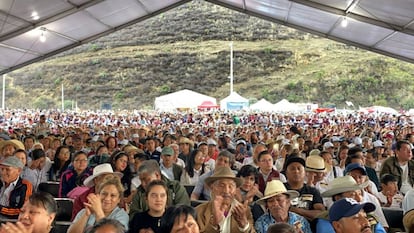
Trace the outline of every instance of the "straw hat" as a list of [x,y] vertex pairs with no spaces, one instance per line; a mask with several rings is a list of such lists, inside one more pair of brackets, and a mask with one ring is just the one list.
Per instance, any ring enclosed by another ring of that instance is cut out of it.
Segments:
[[215,169],[213,175],[205,179],[205,183],[209,186],[216,181],[220,179],[231,179],[235,181],[237,186],[237,187],[241,186],[243,182],[241,178],[237,177],[236,176],[232,170],[228,167],[220,167]]
[[311,155],[306,158],[305,166],[306,164],[305,169],[306,171],[317,172],[324,172],[326,171],[325,162],[323,158],[321,156],[317,155]]
[[319,149],[314,149],[310,151],[309,156],[319,156],[321,152]]
[[406,230],[406,232],[410,232],[409,231],[412,227],[414,223],[414,209],[412,209],[405,213],[404,217],[403,218],[403,224]]
[[179,144],[188,144],[191,146],[189,147],[194,147],[194,142],[188,138],[186,137],[182,137],[179,142]]
[[297,191],[293,190],[287,190],[284,184],[279,180],[274,180],[267,182],[267,184],[264,193],[264,197],[263,197],[256,202],[259,204],[265,204],[265,200],[280,194],[284,194],[288,195],[290,199],[291,199],[295,198],[299,196],[299,194]]
[[353,177],[349,176],[350,175],[346,175],[342,177],[338,177],[332,180],[328,186],[328,188],[325,192],[321,193],[322,198],[323,197],[331,197],[338,194],[346,192],[351,191],[359,190],[364,188],[370,183],[366,182],[360,185],[357,184]]
[[25,150],[25,148],[22,142],[18,140],[14,139],[10,140],[2,141],[0,143],[0,152],[2,151],[5,146],[9,145],[13,145],[13,146],[16,150],[19,149]]
[[110,164],[109,163],[105,163],[97,166],[93,169],[93,174],[85,179],[84,181],[84,185],[88,187],[92,187],[94,186],[93,179],[97,177],[104,174],[113,174],[119,176],[121,179],[123,175],[123,174],[119,172],[113,172],[113,170]]

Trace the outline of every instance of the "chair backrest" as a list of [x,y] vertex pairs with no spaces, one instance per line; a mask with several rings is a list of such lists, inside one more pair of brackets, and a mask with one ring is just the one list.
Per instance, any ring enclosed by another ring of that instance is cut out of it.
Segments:
[[57,211],[55,219],[57,221],[70,221],[72,216],[73,203],[73,199],[67,198],[54,198],[57,203]]
[[67,231],[70,226],[72,222],[62,221],[56,221],[53,227],[53,233],[67,233]]
[[59,194],[59,182],[47,181],[49,182],[43,182],[39,184],[38,189],[39,191],[43,192],[50,193],[52,196],[57,198]]
[[402,209],[388,208],[382,208],[384,215],[390,228],[398,228],[404,231],[403,218],[403,211]]

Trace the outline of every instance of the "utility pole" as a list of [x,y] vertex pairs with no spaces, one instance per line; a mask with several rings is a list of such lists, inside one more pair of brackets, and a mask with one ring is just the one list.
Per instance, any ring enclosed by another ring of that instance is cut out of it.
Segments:
[[230,42],[230,78],[229,76],[230,80],[230,94],[234,93],[233,92],[233,78],[234,80],[233,73],[233,42]]

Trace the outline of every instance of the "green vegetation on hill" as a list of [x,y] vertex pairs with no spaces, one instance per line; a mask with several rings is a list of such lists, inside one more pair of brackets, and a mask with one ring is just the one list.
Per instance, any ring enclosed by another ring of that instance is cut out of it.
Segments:
[[151,109],[155,97],[183,89],[189,89],[221,99],[229,94],[229,68],[230,64],[229,41],[233,41],[234,49],[234,90],[253,102],[263,97],[274,103],[284,98],[294,102],[315,102],[323,106],[334,105],[342,108],[346,101],[352,101],[356,106],[383,105],[398,108],[414,108],[414,65],[349,46],[320,38],[201,1],[194,1],[135,25],[49,59],[23,68],[8,75],[6,94],[6,107],[11,108],[60,108],[61,84],[65,89],[66,106],[71,106],[71,100],[76,100],[79,107],[85,109],[98,109],[102,103],[111,103],[114,109]]

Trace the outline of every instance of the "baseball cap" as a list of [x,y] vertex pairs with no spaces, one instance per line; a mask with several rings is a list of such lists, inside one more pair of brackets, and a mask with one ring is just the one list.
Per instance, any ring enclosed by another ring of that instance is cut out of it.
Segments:
[[365,167],[358,163],[351,163],[347,165],[344,171],[344,174],[348,174],[351,171],[358,169],[362,171],[363,175],[367,175],[367,173]]
[[170,147],[169,146],[165,146],[162,150],[161,155],[165,155],[170,156],[174,155],[174,150]]
[[305,162],[305,160],[303,158],[295,156],[290,156],[286,161],[286,167],[287,167],[292,163],[297,162],[303,165],[303,167],[306,167]]
[[329,142],[325,142],[323,145],[324,148],[330,148],[334,147],[333,143],[328,141]]
[[345,198],[334,202],[329,211],[329,219],[331,222],[340,220],[342,218],[346,217],[350,217],[356,214],[362,209],[367,213],[369,213],[375,210],[375,205],[369,202],[364,203],[360,204],[355,200],[351,198]]
[[15,156],[10,156],[4,159],[4,160],[0,162],[0,165],[11,167],[20,168],[22,169],[24,166],[23,162],[18,158]]

